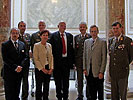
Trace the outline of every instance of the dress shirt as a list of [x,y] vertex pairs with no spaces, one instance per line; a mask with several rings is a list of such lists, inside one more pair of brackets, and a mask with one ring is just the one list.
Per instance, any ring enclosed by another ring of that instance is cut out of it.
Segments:
[[[11,39],[12,42],[15,48],[16,48],[17,45],[18,48],[18,40],[15,41]],[[15,47],[15,42],[17,42],[16,45],[16,46]]]

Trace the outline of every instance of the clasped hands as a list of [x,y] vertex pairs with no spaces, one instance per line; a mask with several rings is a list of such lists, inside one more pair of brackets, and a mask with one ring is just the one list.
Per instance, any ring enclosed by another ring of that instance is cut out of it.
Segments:
[[53,71],[53,69],[48,70],[44,68],[41,70],[46,74],[47,74],[51,75]]

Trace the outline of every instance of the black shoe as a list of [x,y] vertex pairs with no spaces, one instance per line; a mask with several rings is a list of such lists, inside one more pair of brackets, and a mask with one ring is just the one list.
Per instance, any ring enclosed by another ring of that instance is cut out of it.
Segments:
[[23,98],[22,100],[29,100],[27,98]]
[[79,97],[75,100],[83,100],[83,98],[79,98]]

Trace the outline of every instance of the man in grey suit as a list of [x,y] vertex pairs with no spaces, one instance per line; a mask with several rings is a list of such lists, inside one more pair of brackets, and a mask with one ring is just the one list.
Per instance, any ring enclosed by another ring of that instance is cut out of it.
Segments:
[[89,98],[88,96],[87,99],[88,100],[96,100],[97,98],[97,91],[98,93],[98,98],[99,100],[103,100],[103,87],[104,77],[104,73],[106,65],[107,57],[107,48],[106,41],[105,41],[98,37],[98,35],[99,31],[97,26],[96,25],[92,25],[90,28],[90,33],[92,37],[92,38],[86,40],[84,44],[83,61],[83,66],[84,74],[86,75],[87,79],[87,84],[90,94]]
[[109,67],[109,71],[111,79],[111,99],[114,100],[120,100],[121,97],[121,100],[126,100],[127,92],[128,79],[129,73],[129,64],[132,62],[133,58],[133,43],[132,39],[128,37],[123,35],[122,32],[122,26],[119,22],[115,22],[112,24],[112,28],[114,35],[114,37],[110,38],[109,41],[109,48],[108,46],[110,59]]
[[87,24],[85,22],[81,22],[79,25],[79,29],[81,33],[77,35],[74,37],[75,49],[74,48],[75,52],[75,64],[77,72],[78,87],[78,98],[75,100],[83,100],[83,51],[84,41],[87,39],[91,38],[91,35],[87,33],[86,32],[87,28]]

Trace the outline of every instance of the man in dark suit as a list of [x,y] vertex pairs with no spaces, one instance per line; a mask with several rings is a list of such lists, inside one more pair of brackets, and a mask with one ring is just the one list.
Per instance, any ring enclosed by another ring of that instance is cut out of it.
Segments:
[[69,82],[70,68],[74,67],[73,66],[74,55],[72,54],[74,54],[73,45],[73,35],[69,33],[65,32],[66,28],[66,23],[64,22],[60,22],[58,25],[59,31],[56,32],[52,34],[51,39],[50,37],[50,42],[52,46],[52,50],[54,59],[54,70],[53,74],[55,82],[56,88],[56,98],[57,96],[58,100],[62,100],[63,97],[63,100],[68,100],[69,86]]
[[6,100],[20,100],[19,97],[21,83],[22,75],[22,71],[25,66],[28,62],[27,60],[29,59],[26,51],[25,44],[22,42],[18,40],[19,34],[19,29],[15,28],[12,28],[10,32],[10,39],[7,41],[3,43],[2,44],[2,56],[4,65],[3,68],[3,77],[4,81],[5,95]]
[[[25,67],[23,68],[22,73],[22,100],[27,100],[28,96],[28,92],[29,88],[28,81],[29,70],[30,62],[30,58],[27,60],[29,61]],[[24,43],[26,46],[26,51],[29,56],[30,44],[30,34],[26,33],[25,34],[26,27],[26,23],[24,21],[20,21],[18,24],[18,27],[20,31],[19,38],[18,39],[23,42],[24,42]]]
[[34,44],[41,41],[40,34],[46,27],[46,25],[44,21],[42,20],[40,21],[39,21],[38,25],[39,31],[37,31],[37,32],[32,34],[30,42],[31,42],[31,50],[33,53],[33,50]]
[[[83,53],[84,41],[87,39],[91,38],[91,35],[87,33],[86,32],[87,28],[87,24],[85,22],[81,22],[79,25],[79,29],[81,33],[77,35],[74,37],[74,41],[75,45],[74,44],[75,50],[75,65],[77,70],[77,74],[78,86],[78,98],[75,100],[83,100]],[[88,93],[85,94],[88,95]]]
[[129,65],[133,59],[133,43],[132,39],[128,37],[123,35],[121,31],[122,31],[122,26],[119,22],[115,22],[112,24],[112,28],[114,35],[114,37],[110,38],[109,41],[109,45],[108,49],[109,49],[110,60],[109,67],[109,71],[111,79],[111,99],[114,100],[120,100],[121,97],[121,100],[126,100],[127,98],[126,99],[127,93],[128,80],[129,72]]

